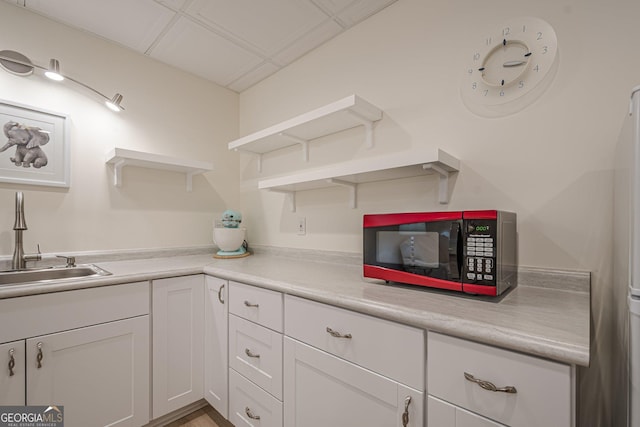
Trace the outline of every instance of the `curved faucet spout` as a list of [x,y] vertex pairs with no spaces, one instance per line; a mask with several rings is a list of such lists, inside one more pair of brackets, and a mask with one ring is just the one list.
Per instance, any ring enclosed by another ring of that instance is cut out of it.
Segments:
[[41,259],[41,255],[38,247],[38,254],[28,255],[24,255],[23,241],[23,237],[22,235],[23,231],[27,230],[27,227],[24,215],[24,201],[22,192],[16,192],[16,216],[13,229],[15,232],[15,246],[12,261],[12,269],[17,270],[26,269],[26,261],[37,261]]
[[14,225],[13,230],[27,230],[27,227],[24,214],[24,198],[22,192],[16,192],[15,203],[15,221]]

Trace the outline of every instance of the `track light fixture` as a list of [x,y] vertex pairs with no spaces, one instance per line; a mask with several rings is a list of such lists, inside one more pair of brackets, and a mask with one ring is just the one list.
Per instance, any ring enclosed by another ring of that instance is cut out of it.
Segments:
[[52,80],[56,81],[60,81],[64,80],[64,76],[60,74],[59,65],[59,61],[56,59],[51,59],[49,69],[44,73],[46,77]]
[[27,57],[19,52],[8,50],[2,50],[0,53],[0,68],[12,74],[20,76],[28,76],[32,74],[35,68],[39,69],[44,71],[44,75],[50,79],[56,81],[69,80],[93,92],[103,99],[108,107],[113,111],[118,112],[124,110],[121,104],[123,97],[120,93],[117,93],[111,98],[91,87],[79,81],[60,73],[60,62],[56,59],[50,59],[49,68],[35,64]]

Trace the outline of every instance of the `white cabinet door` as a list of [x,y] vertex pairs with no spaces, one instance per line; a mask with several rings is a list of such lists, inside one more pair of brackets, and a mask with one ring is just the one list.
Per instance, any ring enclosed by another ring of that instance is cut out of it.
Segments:
[[[351,427],[356,426],[379,427],[402,427],[403,414],[407,403],[408,427],[423,427],[424,394],[349,362],[287,337],[284,338],[284,383],[285,427]],[[411,398],[409,403],[406,398]]]
[[26,404],[31,405],[64,405],[65,427],[102,426],[127,426],[136,427],[149,422],[149,315],[137,317],[28,339],[26,343],[27,379],[27,389]]
[[0,405],[12,405],[21,406],[25,404],[25,340],[18,340],[20,341],[11,342],[0,345]]
[[152,282],[153,342],[153,419],[159,417],[203,398],[204,394],[204,275],[189,276],[163,279]]
[[428,407],[427,411],[428,417],[427,427],[504,427],[504,425],[497,423],[478,415],[443,401],[432,396],[428,396]]
[[204,326],[205,340],[205,356],[204,360],[205,388],[204,396],[208,403],[227,419],[228,415],[228,305],[227,301],[228,289],[228,281],[205,275],[206,290],[205,303],[205,322]]

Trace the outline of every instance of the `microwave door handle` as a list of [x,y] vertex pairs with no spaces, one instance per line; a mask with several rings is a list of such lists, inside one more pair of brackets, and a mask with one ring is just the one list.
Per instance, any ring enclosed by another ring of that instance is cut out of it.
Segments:
[[456,265],[451,266],[458,272],[458,276],[462,281],[462,269],[464,257],[463,250],[462,227],[460,221],[454,221],[452,225],[450,233],[451,236],[455,236],[456,258]]

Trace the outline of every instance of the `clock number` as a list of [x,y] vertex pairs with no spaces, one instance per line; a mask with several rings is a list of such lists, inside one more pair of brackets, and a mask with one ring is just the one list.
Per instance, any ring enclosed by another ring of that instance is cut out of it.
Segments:
[[476,61],[478,61],[480,58],[480,53],[475,53],[473,56],[473,60]]
[[486,97],[488,94],[489,90],[487,89],[484,90],[484,95],[482,95]]
[[473,72],[473,69],[469,68],[471,69],[468,69],[468,74],[470,74],[470,76]]
[[538,32],[537,35],[536,41],[537,40],[541,40],[542,38],[543,33],[542,32]]
[[522,81],[519,81],[518,86],[518,88],[523,88],[524,86],[524,81],[520,80]]
[[539,72],[539,65],[537,64],[533,69],[534,71]]
[[505,29],[504,27],[502,34],[503,32],[503,36],[507,36],[507,35],[511,34],[511,30],[510,27],[506,27]]
[[542,49],[542,54],[546,54],[548,51],[548,46],[543,46]]
[[526,25],[523,25],[522,28],[522,32],[525,33],[527,29]]
[[492,45],[493,41],[492,43],[492,37],[488,37],[487,39],[486,37],[486,45],[488,46]]
[[504,90],[501,90],[499,94],[501,97],[505,95],[505,94]]

